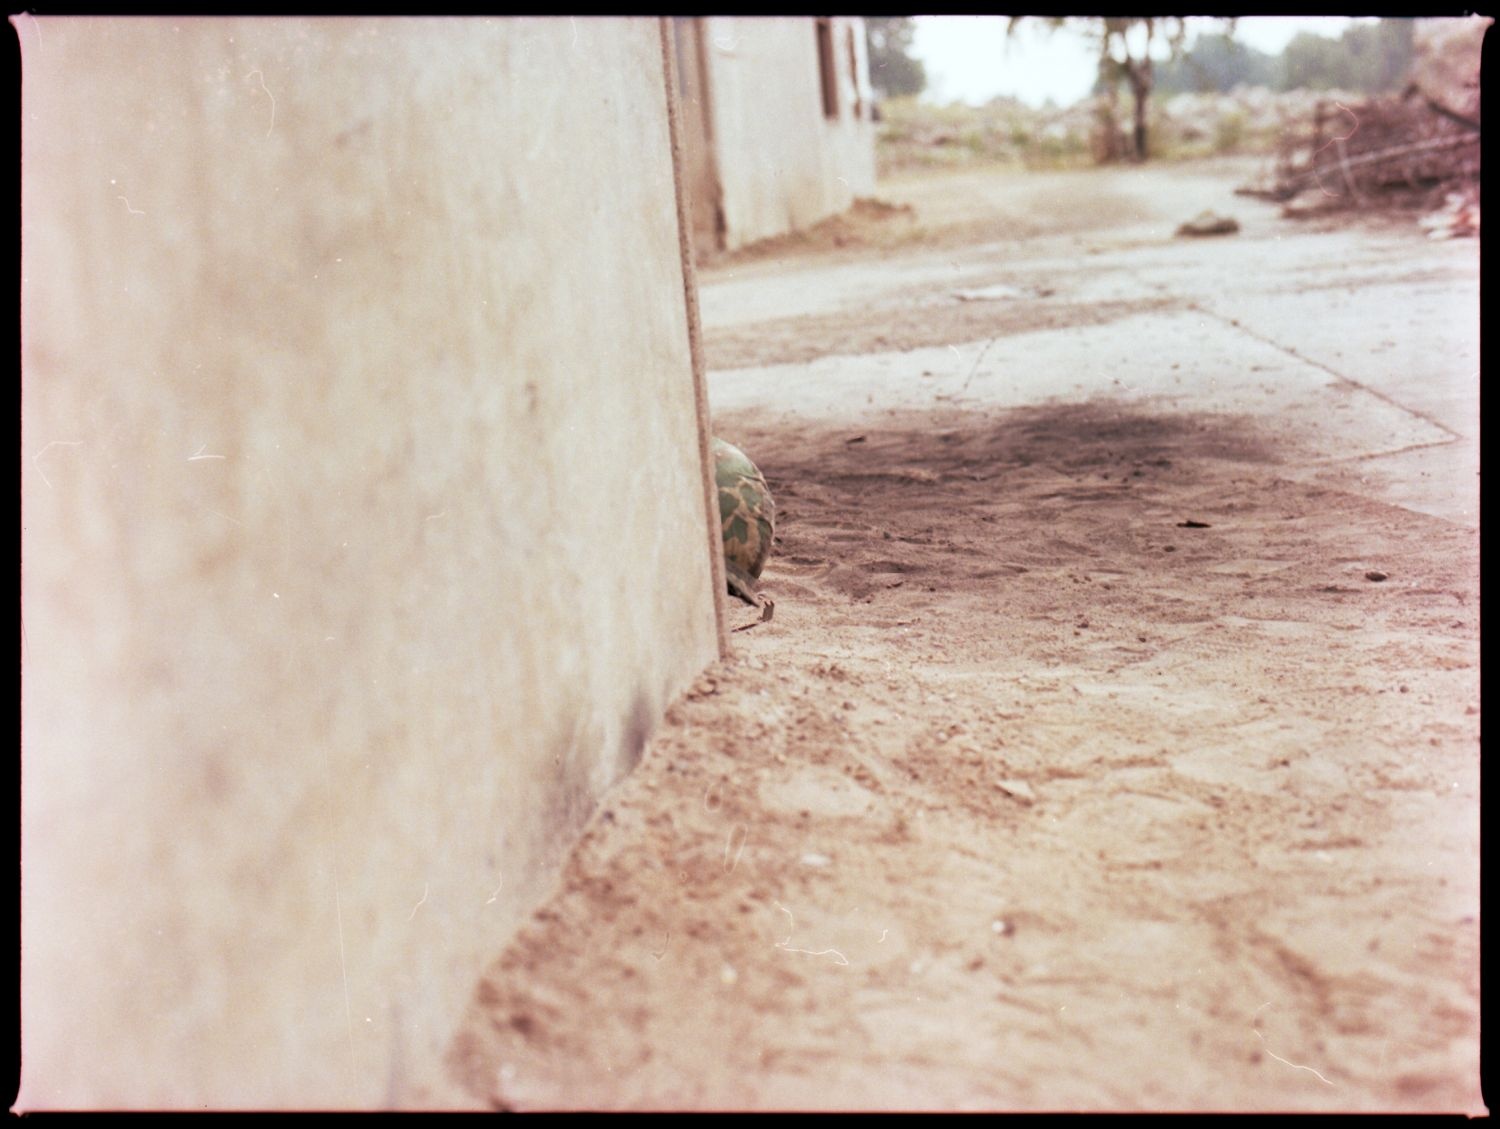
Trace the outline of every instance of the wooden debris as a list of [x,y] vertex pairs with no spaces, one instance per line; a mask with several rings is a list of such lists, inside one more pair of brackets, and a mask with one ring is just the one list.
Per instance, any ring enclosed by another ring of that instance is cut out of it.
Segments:
[[[1362,102],[1323,101],[1318,104],[1310,122],[1287,132],[1278,151],[1275,171],[1269,184],[1241,188],[1238,193],[1289,203],[1300,194],[1317,191],[1322,207],[1367,207],[1401,198],[1434,204],[1463,185],[1478,184],[1480,149],[1478,106],[1444,106],[1412,89],[1400,97],[1373,98]],[[1473,223],[1477,230],[1477,203]]]

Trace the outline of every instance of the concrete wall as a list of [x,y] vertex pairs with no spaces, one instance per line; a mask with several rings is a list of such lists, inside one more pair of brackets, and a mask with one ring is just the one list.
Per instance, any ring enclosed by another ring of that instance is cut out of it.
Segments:
[[419,1100],[479,973],[541,893],[598,795],[632,766],[663,706],[717,651],[700,428],[689,353],[660,28],[655,20],[18,19],[23,51],[23,1107],[362,1107]]
[[[824,112],[815,20],[801,17],[712,17],[704,20],[707,86],[723,211],[723,247],[730,250],[758,240],[803,228],[848,208],[856,198],[874,191],[874,132],[862,19],[846,17],[833,18],[834,70],[838,85],[838,117],[830,120]],[[849,56],[851,44],[855,53],[853,68]],[[858,69],[858,86],[850,71]]]
[[712,130],[711,104],[706,75],[708,48],[703,19],[690,17],[672,17],[675,60],[680,96],[682,139],[682,174],[685,182],[690,212],[690,233],[695,247],[708,251],[720,249],[723,243],[722,193]]

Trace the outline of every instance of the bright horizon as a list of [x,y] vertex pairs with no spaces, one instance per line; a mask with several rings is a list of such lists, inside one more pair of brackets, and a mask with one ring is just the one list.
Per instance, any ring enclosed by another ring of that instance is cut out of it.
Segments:
[[[911,54],[925,64],[929,86],[922,96],[923,101],[938,103],[963,102],[978,106],[997,96],[1010,96],[1036,108],[1050,101],[1062,108],[1088,96],[1097,75],[1097,56],[1084,38],[1070,29],[1047,31],[1038,19],[1025,21],[1014,36],[1007,36],[1008,16],[917,16]],[[1278,55],[1296,34],[1303,31],[1335,39],[1357,19],[1349,17],[1241,17],[1236,23],[1235,39],[1268,54]],[[1188,45],[1200,34],[1220,30],[1218,20],[1189,18]]]

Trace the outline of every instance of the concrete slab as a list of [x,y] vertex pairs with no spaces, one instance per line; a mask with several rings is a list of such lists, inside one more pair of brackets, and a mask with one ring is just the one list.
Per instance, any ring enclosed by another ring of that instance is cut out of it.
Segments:
[[[1113,224],[1070,201],[1086,182],[1065,176],[1027,180],[1008,174],[969,175],[941,187],[985,198],[1035,235],[919,251],[877,260],[750,263],[706,278],[701,298],[707,331],[736,329],[743,337],[757,322],[778,333],[820,335],[842,353],[865,348],[871,340],[849,331],[856,322],[890,320],[890,344],[913,343],[913,312],[951,328],[951,344],[715,374],[710,383],[715,408],[733,409],[774,390],[769,401],[794,414],[812,402],[856,422],[877,404],[910,408],[1017,405],[1055,396],[1154,395],[1177,410],[1251,412],[1295,423],[1301,439],[1283,451],[1308,476],[1477,529],[1479,322],[1477,246],[1465,241],[1430,243],[1399,227],[1346,226],[1321,230],[1284,219],[1274,204],[1233,195],[1234,177],[1167,175],[1146,168],[1111,179]],[[1236,217],[1241,233],[1214,240],[1174,239],[1175,224],[1206,207]],[[883,195],[930,213],[951,198],[924,200],[921,186],[884,185]],[[925,342],[942,341],[943,332],[917,334]],[[993,320],[996,337],[978,335]]]
[[772,404],[788,416],[846,420],[852,428],[893,410],[1017,407],[1052,400],[1151,399],[1159,410],[1276,416],[1284,425],[1284,457],[1310,463],[1365,457],[1451,441],[1453,434],[1429,420],[1206,313],[1189,311],[1139,315],[1102,325],[1040,331],[995,339],[897,352],[827,357],[808,363],[714,372],[708,378],[714,409],[731,411]]

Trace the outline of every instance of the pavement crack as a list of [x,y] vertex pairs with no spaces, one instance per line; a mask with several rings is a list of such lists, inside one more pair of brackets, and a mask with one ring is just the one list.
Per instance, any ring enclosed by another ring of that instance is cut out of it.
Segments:
[[1419,419],[1449,435],[1451,441],[1463,438],[1460,434],[1433,417],[1360,382],[1276,339],[1257,332],[1238,320],[1196,302],[1188,302],[1188,308],[1204,316],[1213,318],[1304,363],[1324,371],[1341,383],[1365,393],[1414,418]]

